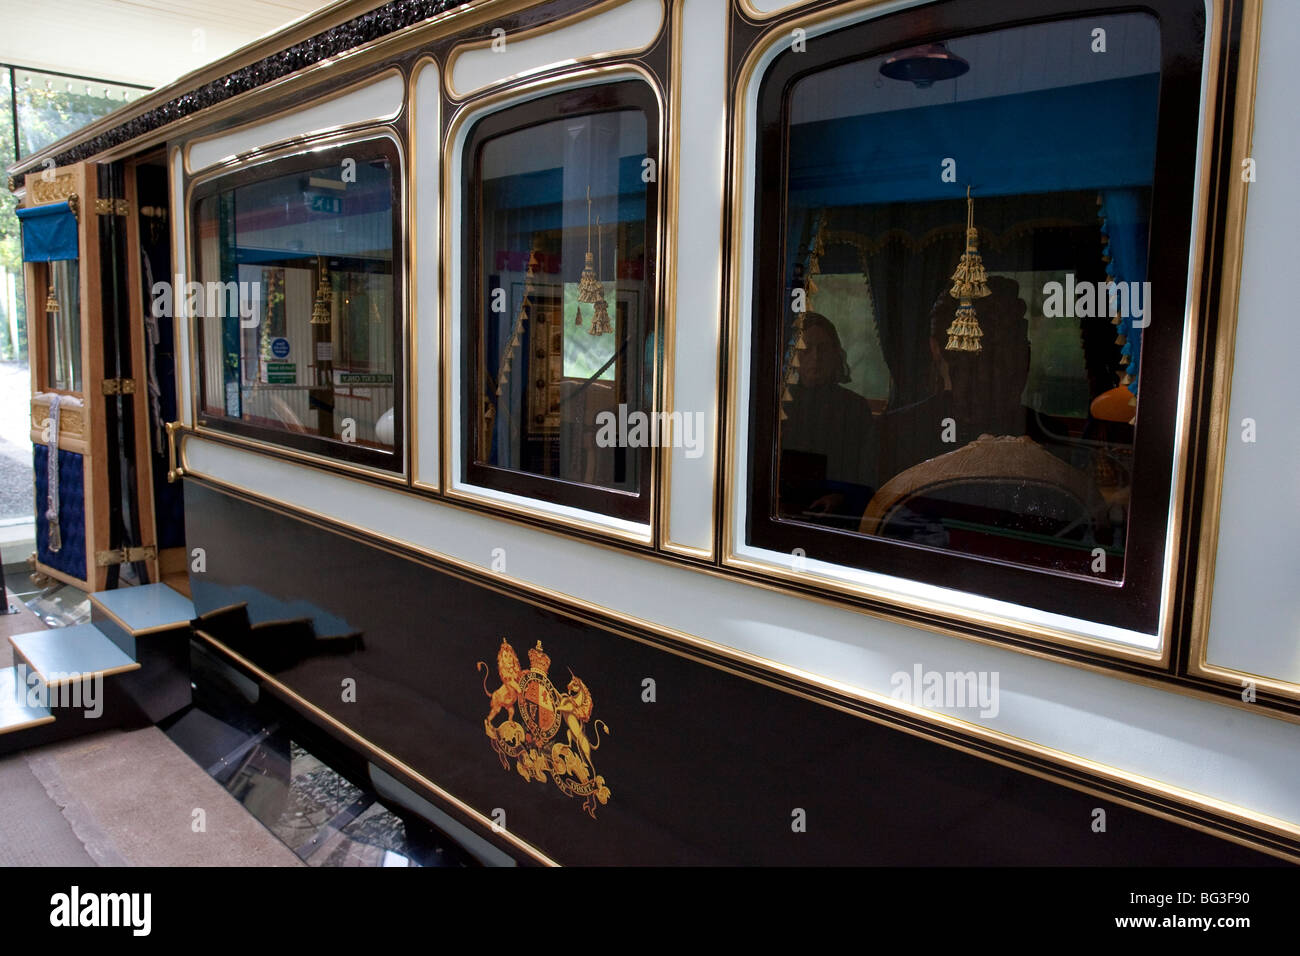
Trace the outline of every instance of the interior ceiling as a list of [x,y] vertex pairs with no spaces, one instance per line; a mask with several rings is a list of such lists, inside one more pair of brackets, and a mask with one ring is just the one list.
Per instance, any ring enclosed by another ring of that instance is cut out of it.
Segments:
[[311,12],[330,4],[327,0],[59,0],[58,4],[16,0],[0,0],[0,20],[6,27],[0,34],[0,62],[38,70],[47,70],[150,87],[161,86]]

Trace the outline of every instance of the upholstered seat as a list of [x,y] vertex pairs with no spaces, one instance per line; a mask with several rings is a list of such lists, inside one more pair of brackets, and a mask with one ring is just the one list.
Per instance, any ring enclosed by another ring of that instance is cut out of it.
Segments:
[[940,546],[947,546],[945,527],[964,523],[998,532],[1017,532],[1077,542],[1092,541],[1094,517],[1100,513],[1102,502],[1087,474],[1075,469],[1026,436],[994,436],[986,434],[962,448],[915,465],[888,481],[873,497],[860,521],[860,533],[907,539]]

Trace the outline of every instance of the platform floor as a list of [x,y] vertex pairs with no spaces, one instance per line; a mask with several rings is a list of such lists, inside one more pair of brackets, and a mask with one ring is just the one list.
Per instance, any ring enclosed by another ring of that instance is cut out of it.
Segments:
[[[155,726],[131,731],[114,730],[31,749],[0,760],[0,866],[28,865],[173,866],[300,866],[304,863]],[[202,819],[204,830],[195,830],[194,820]]]

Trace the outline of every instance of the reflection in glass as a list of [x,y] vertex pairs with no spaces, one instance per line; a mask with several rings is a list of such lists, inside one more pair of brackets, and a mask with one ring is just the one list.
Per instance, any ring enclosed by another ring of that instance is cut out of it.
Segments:
[[263,179],[206,195],[197,204],[199,275],[204,281],[201,326],[204,413],[210,415],[385,451],[393,450],[396,373],[392,197],[394,171],[391,159],[369,146],[348,147],[348,160]]
[[646,366],[649,303],[646,270],[647,185],[641,176],[648,147],[645,113],[635,108],[568,117],[522,128],[485,141],[478,155],[479,208],[481,216],[478,312],[482,322],[478,354],[481,412],[475,461],[514,471],[632,492],[639,490],[639,456],[623,445],[597,441],[601,418],[648,409],[651,383]]
[[[1158,23],[1142,13],[1047,23],[948,39],[945,47],[970,69],[923,84],[895,78],[884,67],[897,50],[807,75],[790,90],[784,292],[787,305],[780,382],[775,517],[1033,566],[1122,580],[1144,310],[1148,308],[1147,253],[1160,57]],[[953,277],[964,254],[977,253],[988,275],[959,294]],[[1087,39],[1098,25],[1107,30],[1111,53],[1087,56]],[[1107,554],[1103,572],[1094,561],[1097,547]],[[1103,108],[1104,131],[1089,121]]]
[[143,88],[93,80],[81,79],[17,68],[14,72],[13,104],[16,108],[20,156],[26,156],[47,146],[117,109],[139,95]]
[[45,264],[54,300],[58,305],[58,310],[46,312],[47,346],[47,386],[53,389],[71,392],[80,392],[82,387],[81,364],[81,330],[79,306],[79,265],[77,260],[59,260]]

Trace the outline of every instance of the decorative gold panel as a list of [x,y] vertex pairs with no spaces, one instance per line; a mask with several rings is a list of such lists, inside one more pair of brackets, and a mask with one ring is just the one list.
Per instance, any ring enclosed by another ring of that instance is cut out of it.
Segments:
[[73,175],[69,173],[55,176],[51,179],[44,178],[44,173],[34,173],[27,176],[28,205],[44,204],[63,201],[76,196],[76,189]]

